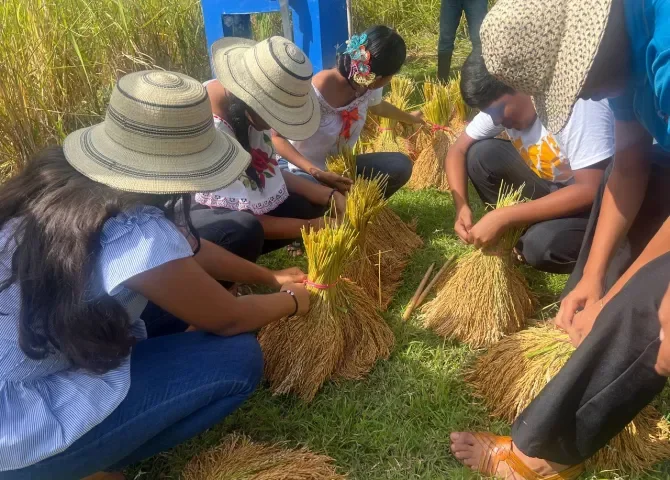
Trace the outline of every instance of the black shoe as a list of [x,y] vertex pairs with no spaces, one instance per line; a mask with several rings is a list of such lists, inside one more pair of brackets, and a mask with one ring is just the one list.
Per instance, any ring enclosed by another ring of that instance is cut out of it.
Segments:
[[444,82],[449,81],[449,76],[452,57],[453,51],[448,53],[438,53],[437,75],[438,79]]

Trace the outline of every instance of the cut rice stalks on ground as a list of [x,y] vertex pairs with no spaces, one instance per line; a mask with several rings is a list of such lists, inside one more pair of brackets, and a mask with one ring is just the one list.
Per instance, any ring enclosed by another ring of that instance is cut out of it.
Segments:
[[[453,273],[442,285],[435,298],[423,307],[423,324],[443,337],[457,339],[475,348],[485,347],[495,343],[505,336],[519,331],[524,327],[526,319],[533,313],[535,303],[534,298],[524,277],[518,268],[513,263],[511,253],[521,234],[522,228],[513,228],[506,231],[500,239],[496,247],[496,255],[486,254],[480,250],[473,251],[460,260]],[[521,188],[514,191],[502,186],[496,208],[501,208],[521,202]]]
[[218,446],[194,457],[186,466],[182,474],[183,480],[345,480],[346,476],[337,473],[333,459],[327,456],[314,453],[305,448],[287,448],[280,444],[271,445],[252,442],[248,437],[238,434],[231,434]]
[[383,250],[373,250],[368,240],[368,232],[377,219],[378,215],[386,205],[383,194],[386,184],[387,177],[378,177],[371,180],[361,177],[357,178],[347,197],[347,207],[346,218],[358,234],[358,253],[356,261],[350,263],[346,270],[345,275],[363,288],[366,293],[373,299],[380,309],[386,309],[398,287],[399,275],[394,280],[384,274],[391,269],[386,255],[391,252]]
[[[399,152],[409,156],[413,156],[412,145],[408,139],[402,136],[403,129],[398,121],[382,116],[379,120],[379,134],[374,142],[373,149],[374,152]],[[409,101],[414,89],[414,84],[410,79],[395,75],[391,81],[391,90],[386,100],[387,101],[401,110],[406,111],[409,106]]]
[[[530,403],[565,364],[575,350],[566,334],[550,324],[533,327],[504,338],[477,359],[473,367],[466,375],[466,379],[472,386],[475,396],[483,401],[491,415],[511,423]],[[641,472],[649,469],[659,462],[670,459],[670,424],[653,406],[646,406],[628,426],[587,462],[589,467],[598,471],[608,471],[615,475]]]
[[417,157],[413,167],[412,175],[407,185],[411,189],[415,190],[433,187],[443,191],[448,191],[448,184],[444,167],[444,162],[449,148],[455,138],[449,126],[453,111],[447,88],[444,84],[426,81],[423,87],[424,104],[422,108],[425,120],[432,125],[428,140],[424,137],[419,140],[422,144],[423,148]]
[[374,301],[354,282],[340,276],[345,265],[358,255],[356,247],[357,233],[349,223],[345,222],[336,228],[328,224],[317,232],[303,230],[303,238],[308,265],[308,288],[312,305],[306,315],[282,319],[263,328],[258,335],[265,359],[265,375],[274,394],[294,393],[307,402],[311,401],[324,383],[330,379],[362,379],[380,358],[388,358],[395,341],[394,334],[379,314]]

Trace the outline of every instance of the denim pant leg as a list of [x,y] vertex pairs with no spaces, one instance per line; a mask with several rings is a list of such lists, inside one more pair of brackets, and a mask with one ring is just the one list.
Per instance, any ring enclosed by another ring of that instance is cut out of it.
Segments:
[[463,6],[468,24],[469,34],[473,49],[481,49],[480,30],[483,21],[487,13],[488,5],[488,0],[464,0]]
[[462,15],[464,4],[473,0],[441,0],[438,49],[438,54],[445,54],[453,52],[457,31]]
[[357,174],[370,179],[380,173],[388,175],[388,182],[384,197],[389,198],[397,191],[408,182],[411,176],[413,164],[407,156],[401,153],[395,152],[380,152],[376,153],[361,154],[357,156]]
[[154,338],[140,342],[134,349],[131,358],[131,386],[125,399],[105,420],[78,440],[64,452],[24,469],[0,474],[3,480],[43,479],[58,480],[70,480],[84,477],[98,471],[115,471],[173,447],[215,425],[241,405],[254,391],[262,376],[263,362],[260,347],[254,335],[246,334],[225,338],[201,332],[191,332]]

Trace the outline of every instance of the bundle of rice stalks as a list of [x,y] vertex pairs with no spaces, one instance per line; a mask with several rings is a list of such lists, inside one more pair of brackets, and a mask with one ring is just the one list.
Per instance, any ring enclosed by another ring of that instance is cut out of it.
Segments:
[[455,77],[448,82],[447,87],[450,101],[453,107],[453,112],[450,124],[451,129],[457,134],[460,134],[465,128],[467,122],[470,117],[472,110],[464,101],[460,89],[461,75],[460,70]]
[[258,337],[265,356],[265,375],[274,394],[285,394],[293,392],[307,402],[311,401],[326,380],[339,378],[354,379],[363,378],[380,358],[387,358],[395,341],[392,331],[379,315],[372,300],[361,288],[348,279],[340,278],[343,268],[356,254],[357,233],[348,222],[336,227],[327,225],[317,232],[303,230],[303,238],[308,265],[308,278],[307,287],[311,295],[311,309],[306,315],[282,319],[263,328]]
[[449,189],[444,168],[444,163],[449,147],[455,138],[449,127],[453,112],[447,87],[443,84],[426,81],[423,87],[424,104],[422,108],[425,120],[432,125],[429,137],[417,138],[417,148],[423,146],[415,161],[412,175],[407,186],[412,189],[420,189],[434,187],[445,191]]
[[[511,423],[530,403],[565,364],[575,350],[566,334],[552,325],[541,325],[510,335],[488,349],[486,353],[480,356],[473,367],[466,375],[466,380],[472,385],[475,395],[482,400],[492,415]],[[621,432],[593,457],[588,462],[590,467],[600,471],[608,470],[618,474],[645,470],[660,462],[670,458],[670,424],[654,407],[648,406]]]
[[346,477],[337,473],[333,465],[333,459],[325,455],[321,455],[310,452],[307,448],[287,449],[280,445],[273,445],[254,443],[248,437],[237,434],[228,435],[222,444],[195,457],[188,463],[182,473],[182,479],[188,480],[344,480]]
[[359,141],[363,147],[362,153],[367,153],[368,150],[372,151],[375,140],[379,132],[380,124],[380,117],[368,111],[364,125],[359,137]]
[[326,167],[328,171],[335,173],[355,181],[357,172],[356,161],[357,156],[354,149],[345,147],[340,150],[338,154],[329,156],[326,160]]
[[[373,151],[378,152],[400,152],[410,156],[411,154],[411,142],[399,134],[403,131],[397,121],[382,116],[379,121],[379,134],[374,142]],[[404,111],[409,107],[409,101],[414,88],[413,82],[407,78],[399,76],[394,76],[391,81],[391,89],[390,93],[386,99],[391,104]]]
[[[524,276],[512,262],[511,253],[522,232],[522,228],[511,228],[504,233],[496,246],[496,255],[488,255],[480,250],[475,250],[460,260],[452,275],[442,286],[434,299],[424,306],[424,326],[432,329],[439,335],[450,338],[455,338],[474,347],[482,347],[494,344],[504,336],[521,330],[528,316],[533,312],[534,300]],[[521,188],[515,191],[502,186],[496,208],[501,208],[512,205],[521,201]]]

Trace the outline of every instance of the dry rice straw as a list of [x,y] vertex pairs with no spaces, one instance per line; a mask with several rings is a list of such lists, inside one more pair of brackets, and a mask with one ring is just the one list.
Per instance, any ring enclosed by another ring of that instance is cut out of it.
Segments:
[[388,357],[395,341],[392,331],[379,315],[374,303],[362,289],[351,281],[340,277],[344,266],[356,256],[357,232],[346,222],[336,228],[328,224],[319,231],[302,231],[308,265],[309,280],[315,284],[330,285],[328,289],[319,289],[308,286],[311,298],[311,308],[306,315],[282,319],[263,328],[258,337],[265,356],[265,375],[274,394],[294,393],[307,402],[312,400],[325,381],[338,378],[355,379],[363,378],[373,367],[377,360]]
[[[483,401],[491,415],[511,423],[530,403],[567,362],[575,349],[570,342],[568,335],[551,325],[541,325],[510,335],[491,347],[477,359],[476,363],[466,375],[466,379],[472,386],[476,396]],[[637,472],[651,468],[655,464],[670,458],[670,424],[654,407],[648,406],[640,412],[630,424],[593,457],[588,461],[589,467],[601,471],[607,470],[614,474]]]
[[333,459],[327,456],[314,453],[305,448],[286,448],[279,444],[271,445],[252,442],[248,437],[235,433],[227,436],[220,445],[196,456],[187,464],[181,476],[184,480],[345,480],[346,476],[337,473]]
[[[521,228],[507,229],[497,244],[498,255],[488,255],[480,250],[474,250],[459,261],[453,273],[441,287],[435,298],[423,307],[423,318],[424,326],[432,329],[441,336],[457,339],[474,347],[482,347],[494,344],[504,336],[521,330],[534,308],[534,300],[525,279],[519,270],[512,262],[511,253],[521,234]],[[521,187],[514,192],[502,186],[496,208],[508,206],[521,200]]]
[[[402,130],[397,121],[386,117],[379,118],[379,134],[374,142],[373,151],[378,152],[399,152],[409,156],[413,156],[412,145],[410,141],[402,136],[398,130]],[[386,100],[399,109],[405,111],[409,106],[409,100],[414,90],[414,84],[410,79],[395,75],[391,81],[391,91]]]

